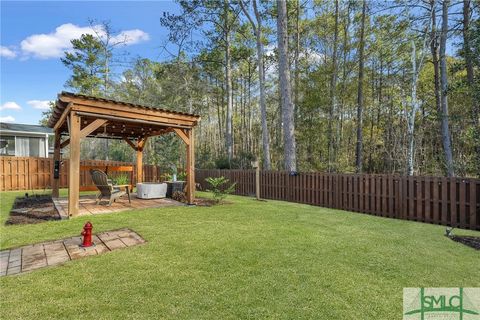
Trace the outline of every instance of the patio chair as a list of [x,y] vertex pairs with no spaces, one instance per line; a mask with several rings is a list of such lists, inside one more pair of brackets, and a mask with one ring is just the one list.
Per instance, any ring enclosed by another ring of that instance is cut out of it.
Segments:
[[90,172],[93,181],[96,186],[100,192],[96,196],[96,204],[99,204],[102,198],[109,198],[108,206],[111,206],[112,202],[116,202],[114,201],[127,193],[119,188],[120,187],[116,187],[111,179],[108,179],[107,175],[103,171],[96,169],[91,169]]

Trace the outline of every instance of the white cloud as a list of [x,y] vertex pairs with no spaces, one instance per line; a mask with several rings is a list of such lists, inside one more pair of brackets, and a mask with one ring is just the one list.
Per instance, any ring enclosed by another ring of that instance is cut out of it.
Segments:
[[24,53],[32,55],[39,58],[53,58],[62,56],[64,51],[70,49],[71,45],[70,40],[78,38],[83,34],[93,34],[94,32],[91,27],[81,27],[68,23],[69,24],[64,24],[56,28],[54,32],[47,34],[34,34],[24,39],[21,43],[21,48]]
[[0,122],[15,122],[15,118],[14,118],[11,116],[6,116],[4,117],[0,117]]
[[8,110],[6,109],[13,110],[21,110],[21,108],[17,103],[12,101],[7,101],[9,102],[6,102],[0,106],[0,110]]
[[114,42],[122,42],[126,45],[130,45],[138,43],[144,41],[148,41],[150,38],[148,34],[148,33],[138,29],[134,29],[132,30],[128,30],[120,32],[117,36],[113,37],[112,40]]
[[[20,45],[22,50],[25,55],[43,59],[63,57],[64,52],[72,49],[71,40],[80,38],[82,34],[90,34],[94,35],[98,34],[100,37],[104,37],[105,35],[100,25],[82,27],[69,23],[56,27],[55,31],[47,34],[35,34],[28,37],[23,40]],[[117,36],[113,37],[112,41],[124,41],[124,45],[131,45],[142,41],[146,41],[149,39],[149,35],[143,31],[138,29],[121,31]]]
[[50,102],[52,101],[46,100],[30,100],[26,102],[35,109],[47,110],[50,109]]
[[12,58],[16,57],[16,53],[12,50],[7,47],[3,46],[0,46],[0,55],[1,57]]

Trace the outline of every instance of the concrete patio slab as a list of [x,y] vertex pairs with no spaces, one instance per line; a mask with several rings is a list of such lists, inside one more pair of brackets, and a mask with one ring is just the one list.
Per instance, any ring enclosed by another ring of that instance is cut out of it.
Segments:
[[31,271],[49,266],[59,265],[68,261],[78,259],[89,256],[96,255],[111,251],[141,244],[146,241],[138,234],[127,228],[109,231],[97,234],[92,237],[95,246],[84,248],[79,245],[82,243],[82,238],[78,236],[52,241],[24,246],[22,247],[0,251],[0,276],[13,275]]

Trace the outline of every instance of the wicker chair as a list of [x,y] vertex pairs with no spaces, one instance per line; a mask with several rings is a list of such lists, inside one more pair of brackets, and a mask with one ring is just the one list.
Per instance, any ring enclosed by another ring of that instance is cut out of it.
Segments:
[[116,202],[114,201],[127,193],[114,185],[111,179],[108,179],[107,175],[103,171],[95,169],[91,169],[90,172],[93,181],[100,192],[96,196],[96,204],[100,204],[99,203],[103,197],[108,198],[109,200],[108,206],[111,206],[112,202]]

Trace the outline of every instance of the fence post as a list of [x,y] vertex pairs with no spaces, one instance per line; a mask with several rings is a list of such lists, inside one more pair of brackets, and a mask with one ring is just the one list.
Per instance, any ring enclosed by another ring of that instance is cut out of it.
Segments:
[[260,169],[257,163],[255,174],[256,184],[256,196],[257,200],[260,200]]

